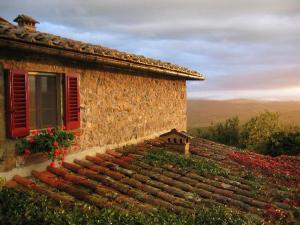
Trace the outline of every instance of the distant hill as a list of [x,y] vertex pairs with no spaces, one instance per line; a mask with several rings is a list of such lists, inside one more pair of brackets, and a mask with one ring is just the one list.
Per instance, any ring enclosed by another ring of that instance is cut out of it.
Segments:
[[239,116],[242,123],[249,119],[249,118],[267,110],[273,112],[279,112],[281,116],[281,121],[286,124],[292,124],[300,126],[300,101],[288,101],[284,102],[278,101],[262,101],[248,100],[239,99],[235,100],[188,100],[187,115],[188,113],[188,127],[191,128],[200,127],[204,127],[209,126],[212,122],[216,122],[223,121],[228,118],[235,116]]

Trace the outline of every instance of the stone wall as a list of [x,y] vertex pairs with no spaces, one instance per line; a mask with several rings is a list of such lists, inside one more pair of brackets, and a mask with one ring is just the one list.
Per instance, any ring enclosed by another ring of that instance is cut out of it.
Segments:
[[186,130],[186,87],[185,80],[168,79],[148,74],[141,73],[102,67],[47,57],[43,57],[32,55],[26,55],[26,61],[24,61],[21,54],[17,59],[13,53],[7,54],[0,54],[0,91],[0,171],[4,171],[12,169],[15,165],[15,155],[14,146],[15,142],[6,138],[5,121],[5,110],[4,83],[3,68],[20,69],[31,71],[39,71],[61,73],[72,72],[80,74],[80,89],[81,121],[79,150],[83,150],[113,144],[121,143],[146,136],[173,128],[177,128],[181,130]]

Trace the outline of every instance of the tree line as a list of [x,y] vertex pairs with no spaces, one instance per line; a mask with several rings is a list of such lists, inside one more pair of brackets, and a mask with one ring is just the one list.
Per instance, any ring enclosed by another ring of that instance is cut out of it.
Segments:
[[243,124],[241,124],[239,117],[236,116],[228,119],[222,122],[212,123],[209,127],[192,129],[191,132],[194,136],[211,140],[228,145],[244,149],[247,149],[255,151],[259,153],[275,156],[283,154],[290,155],[300,155],[300,127],[293,125],[287,126],[280,123],[280,113],[266,111],[251,118]]

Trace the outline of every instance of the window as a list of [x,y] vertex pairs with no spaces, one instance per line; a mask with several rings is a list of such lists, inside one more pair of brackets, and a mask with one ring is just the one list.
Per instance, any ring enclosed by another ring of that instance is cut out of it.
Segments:
[[55,127],[61,125],[61,92],[61,76],[56,74],[34,73],[29,73],[28,79],[29,99],[29,125],[30,129],[40,129],[48,127]]
[[181,145],[183,143],[181,138],[180,141]]
[[174,143],[177,143],[177,141],[175,137],[174,139]]
[[171,141],[171,139],[169,137],[168,140],[169,144]]
[[64,124],[67,129],[76,129],[80,127],[80,106],[79,83],[79,74],[62,74],[60,75],[48,73],[37,73],[20,70],[6,70],[6,76],[7,96],[6,100],[7,122],[7,135],[11,138],[24,137],[30,134],[29,133],[30,129],[42,129],[48,127],[53,127]]

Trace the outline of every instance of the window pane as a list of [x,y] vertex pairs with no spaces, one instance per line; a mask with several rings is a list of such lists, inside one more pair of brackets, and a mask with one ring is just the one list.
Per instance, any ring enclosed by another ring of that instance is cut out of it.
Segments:
[[58,119],[60,111],[58,108],[58,96],[60,96],[60,90],[57,90],[59,80],[58,76],[54,75],[29,75],[29,96],[30,118],[30,129],[40,129],[48,127],[53,127],[58,125]]
[[39,89],[41,90],[40,97],[41,95],[40,104],[40,113],[41,119],[40,117],[41,125],[40,123],[41,128],[57,126],[57,99],[56,80],[56,76],[40,76],[40,84],[41,88]]
[[36,120],[37,115],[36,110],[37,112],[36,103],[36,81],[35,76],[30,76],[28,77],[29,91],[29,109],[30,129],[35,129],[37,127]]

